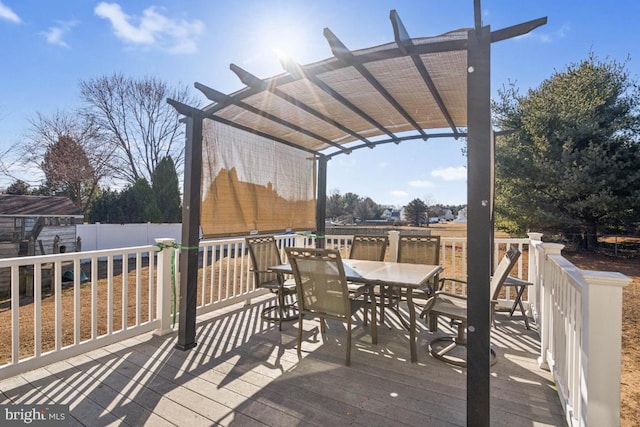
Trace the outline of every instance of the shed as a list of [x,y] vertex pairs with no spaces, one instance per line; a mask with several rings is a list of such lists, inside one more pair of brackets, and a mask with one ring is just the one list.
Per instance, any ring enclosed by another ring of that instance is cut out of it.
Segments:
[[[0,257],[5,258],[19,256],[50,254],[59,252],[59,248],[64,246],[68,251],[77,250],[76,231],[75,225],[82,222],[84,217],[82,211],[66,197],[47,196],[15,195],[1,194],[0,199]],[[57,246],[53,248],[57,235],[58,239]]]

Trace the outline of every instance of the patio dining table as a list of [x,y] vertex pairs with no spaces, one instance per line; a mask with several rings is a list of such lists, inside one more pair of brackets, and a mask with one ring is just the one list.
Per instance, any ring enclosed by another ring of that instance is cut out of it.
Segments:
[[[416,314],[413,299],[413,290],[426,286],[433,277],[443,271],[442,267],[438,265],[415,264],[391,262],[348,259],[343,259],[343,262],[346,278],[350,282],[379,286],[388,286],[401,288],[406,296],[406,301],[409,314],[409,325],[411,362],[417,362],[416,325]],[[292,271],[289,263],[271,267],[272,271],[290,275]]]

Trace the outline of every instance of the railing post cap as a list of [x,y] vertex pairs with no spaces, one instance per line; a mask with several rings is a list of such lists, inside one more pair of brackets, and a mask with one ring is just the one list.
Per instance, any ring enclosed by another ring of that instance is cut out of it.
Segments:
[[156,238],[154,239],[156,243],[174,243],[175,241],[175,239],[171,238]]
[[619,272],[601,271],[585,270],[581,270],[581,273],[585,281],[591,285],[597,285],[623,288],[632,282],[631,278]]
[[535,232],[528,232],[527,234],[531,241],[532,240],[541,240],[543,235],[543,233]]
[[546,252],[550,254],[561,254],[562,248],[563,250],[565,246],[564,244],[556,243],[543,243],[542,245]]

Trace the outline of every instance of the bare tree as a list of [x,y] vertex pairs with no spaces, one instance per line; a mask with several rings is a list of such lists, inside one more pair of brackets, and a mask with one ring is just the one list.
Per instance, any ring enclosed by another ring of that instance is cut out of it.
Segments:
[[111,169],[112,150],[107,146],[94,121],[76,112],[64,112],[58,111],[49,116],[39,113],[30,122],[30,127],[26,141],[20,148],[19,157],[20,161],[42,171],[45,177],[44,187],[54,194],[64,194],[70,197],[78,207],[86,213],[94,199],[100,182],[109,176]]
[[113,144],[115,159],[115,177],[133,184],[140,178],[145,177],[151,184],[156,166],[165,156],[172,156],[177,167],[182,164],[184,155],[184,127],[179,121],[179,113],[165,101],[169,97],[191,105],[196,102],[188,96],[188,87],[173,90],[164,82],[154,77],[147,77],[139,79],[127,78],[120,74],[115,74],[80,82],[81,97],[88,107],[87,113],[93,118],[107,136],[108,143]]

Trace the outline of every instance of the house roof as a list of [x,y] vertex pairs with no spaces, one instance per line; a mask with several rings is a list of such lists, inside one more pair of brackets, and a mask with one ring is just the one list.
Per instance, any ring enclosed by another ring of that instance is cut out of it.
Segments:
[[0,197],[0,217],[66,217],[83,218],[84,216],[81,210],[71,202],[71,200],[65,197],[47,196],[13,195],[2,194]]

